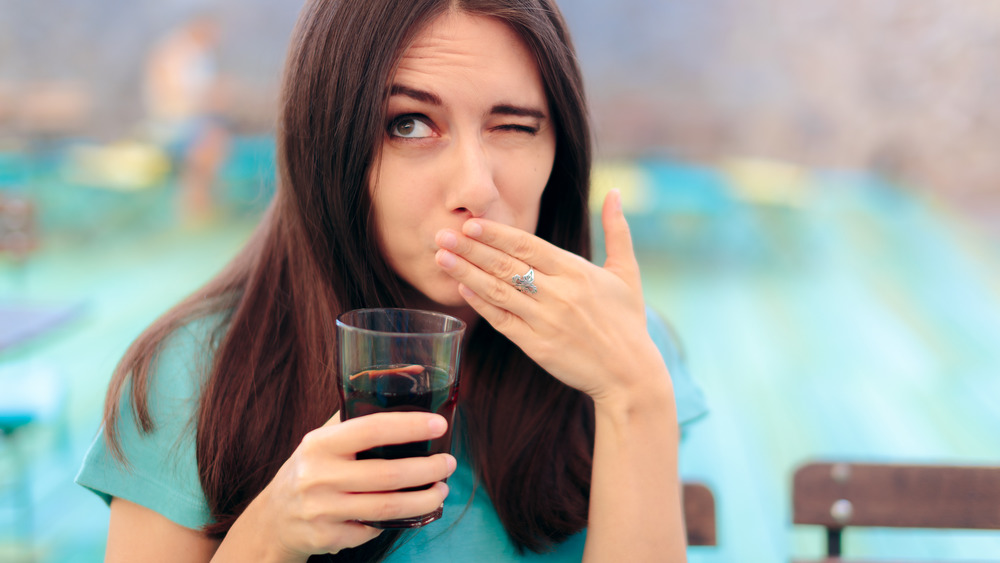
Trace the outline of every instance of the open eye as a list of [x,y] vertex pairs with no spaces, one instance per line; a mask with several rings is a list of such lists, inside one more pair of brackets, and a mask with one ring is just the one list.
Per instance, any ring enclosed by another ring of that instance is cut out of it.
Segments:
[[408,115],[396,118],[390,123],[389,130],[389,134],[394,137],[413,139],[429,137],[433,135],[433,131],[430,126],[418,117]]

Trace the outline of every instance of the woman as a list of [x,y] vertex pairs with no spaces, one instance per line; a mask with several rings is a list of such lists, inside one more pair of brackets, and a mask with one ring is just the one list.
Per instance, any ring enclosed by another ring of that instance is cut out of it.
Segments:
[[[647,320],[635,258],[617,194],[609,196],[602,213],[609,257],[603,268],[590,264],[587,208],[590,149],[581,80],[560,14],[549,1],[313,0],[307,4],[296,29],[286,68],[278,143],[280,186],[274,202],[245,250],[216,279],[151,326],[127,352],[109,388],[104,434],[95,443],[77,480],[111,502],[108,560],[302,561],[311,556],[345,560],[593,560],[684,560],[677,468],[678,424],[703,412],[700,396],[687,380],[670,374],[653,337],[663,326]],[[429,439],[445,431],[443,418],[425,413],[384,413],[340,422],[330,358],[335,318],[341,311],[370,306],[402,306],[438,310],[463,318],[470,325],[463,360],[457,454],[405,460],[355,460],[355,454],[372,446]],[[381,532],[356,522],[422,515],[446,503],[444,519],[412,533]],[[430,483],[425,491],[387,492]]]

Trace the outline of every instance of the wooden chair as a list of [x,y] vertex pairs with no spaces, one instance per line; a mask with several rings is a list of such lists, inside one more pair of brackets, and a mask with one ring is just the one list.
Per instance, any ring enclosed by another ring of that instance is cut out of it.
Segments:
[[827,561],[841,561],[843,530],[847,527],[881,527],[1000,530],[1000,467],[947,466],[814,462],[799,467],[794,474],[792,494],[794,524],[817,525],[825,527],[827,536]]
[[717,546],[716,531],[716,521],[714,497],[712,491],[704,484],[687,482],[683,484],[683,508],[685,520],[688,546]]

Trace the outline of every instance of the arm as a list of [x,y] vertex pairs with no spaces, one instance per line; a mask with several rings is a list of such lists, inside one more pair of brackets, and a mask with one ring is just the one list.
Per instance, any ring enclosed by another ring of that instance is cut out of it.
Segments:
[[[677,449],[679,436],[672,394],[668,384],[657,388],[652,386],[630,396],[595,403],[596,431],[589,514],[590,519],[584,561],[686,561],[678,468]],[[659,371],[663,378],[669,378],[662,365]]]
[[[447,484],[439,483],[456,468],[456,460],[449,454],[394,460],[356,460],[356,453],[376,446],[432,439],[443,434],[447,424],[443,417],[436,414],[408,412],[404,413],[381,413],[341,422],[337,414],[321,428],[309,433],[267,486],[250,504],[221,542],[206,537],[202,532],[177,524],[156,511],[118,497],[112,500],[106,557],[108,561],[224,561],[303,562],[312,554],[332,553],[367,542],[380,534],[381,530],[360,524],[356,520],[383,520],[416,516],[430,512],[442,504],[448,492]],[[434,482],[430,489],[402,492],[397,490]]]
[[[686,557],[677,464],[678,426],[672,384],[661,355],[647,332],[639,272],[619,196],[615,191],[604,201],[603,216],[608,259],[602,268],[525,232],[497,223],[476,218],[465,223],[462,232],[444,231],[438,235],[438,265],[460,282],[459,291],[476,311],[554,377],[592,397],[595,405],[596,429],[589,520],[585,557],[589,561],[684,561]],[[512,275],[526,272],[533,269],[538,293],[519,293],[511,284]]]
[[180,560],[189,561],[209,561],[220,542],[208,538],[198,531],[177,524],[160,514],[150,509],[121,498],[114,498],[111,503],[110,519],[105,558],[107,563],[139,561],[167,563]]

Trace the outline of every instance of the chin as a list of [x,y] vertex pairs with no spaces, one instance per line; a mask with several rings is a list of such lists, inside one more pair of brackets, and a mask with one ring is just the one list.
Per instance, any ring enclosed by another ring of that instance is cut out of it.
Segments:
[[458,283],[453,280],[447,284],[443,283],[434,287],[434,291],[422,292],[418,290],[416,299],[408,302],[407,307],[434,311],[456,317],[467,323],[471,323],[479,316],[465,300],[458,291]]
[[419,308],[430,309],[440,309],[444,308],[451,309],[458,307],[468,307],[468,304],[458,291],[458,282],[449,277],[429,286],[423,287],[419,287],[411,286],[414,291],[412,295],[413,299],[408,299],[413,305]]
[[439,305],[450,308],[461,307],[468,307],[468,304],[458,291],[458,285],[456,281],[453,286],[447,289],[442,288],[435,294],[429,297],[433,302]]

